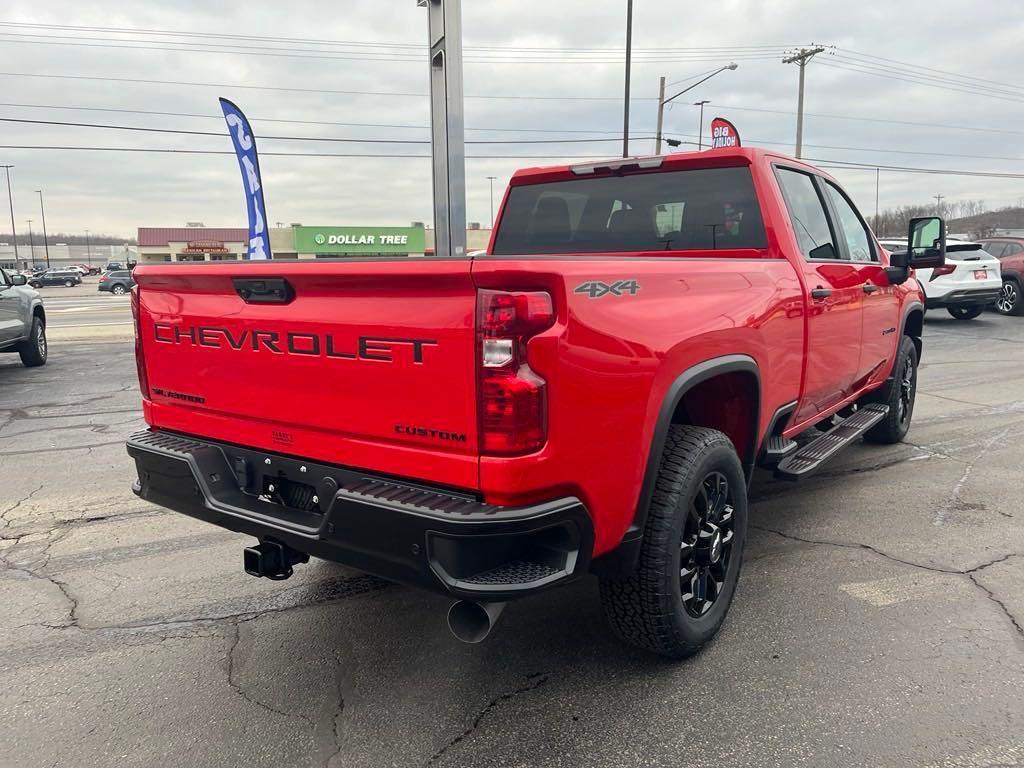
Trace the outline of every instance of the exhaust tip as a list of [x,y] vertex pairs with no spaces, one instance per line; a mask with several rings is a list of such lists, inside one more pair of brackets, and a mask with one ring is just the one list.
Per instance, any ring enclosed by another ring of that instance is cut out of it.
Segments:
[[484,603],[464,600],[460,600],[452,605],[448,612],[447,618],[449,629],[456,638],[464,643],[475,644],[483,641],[490,633],[505,607],[505,603]]

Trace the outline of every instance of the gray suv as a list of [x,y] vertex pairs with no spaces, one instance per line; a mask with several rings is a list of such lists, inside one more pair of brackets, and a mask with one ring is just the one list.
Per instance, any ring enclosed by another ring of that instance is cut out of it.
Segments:
[[18,352],[25,366],[39,366],[46,363],[48,351],[45,331],[46,319],[41,298],[36,290],[28,286],[25,276],[18,274],[11,274],[0,268],[0,353],[9,352]]

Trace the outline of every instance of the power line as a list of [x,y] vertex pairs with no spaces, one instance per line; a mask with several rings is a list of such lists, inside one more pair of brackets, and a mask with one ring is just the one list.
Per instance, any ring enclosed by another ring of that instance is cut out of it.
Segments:
[[[205,131],[107,124],[0,117],[0,122],[39,125],[116,130],[198,136],[211,136],[222,137],[226,133],[222,131]],[[261,135],[260,140],[284,140],[322,142],[400,144],[427,145],[432,144],[431,140],[411,139],[380,139],[370,138]],[[573,139],[523,139],[467,140],[465,144],[553,144],[576,143],[596,143],[618,141],[614,138],[575,138]],[[641,136],[641,140],[651,138]]]
[[951,85],[931,82],[903,76],[893,73],[862,68],[826,60],[821,62],[821,66],[871,75],[877,77],[931,87],[951,92],[955,92],[997,99],[1003,101],[1017,103],[1024,102],[1024,95],[1018,98],[999,94],[990,93],[981,89],[966,87],[958,87]]
[[[822,168],[880,171],[1009,179],[1024,179],[1024,173],[1015,173],[969,170],[941,169],[838,160],[829,158],[804,158],[809,162],[815,163]],[[59,145],[0,145],[0,149],[23,150],[89,151],[167,154],[209,155],[235,155],[231,150],[211,150],[137,147],[110,147]],[[298,157],[380,158],[387,159],[429,159],[431,155],[423,154],[415,155],[391,153],[323,153],[277,152],[260,152],[263,156]],[[468,155],[466,159],[495,159],[508,160],[531,159],[594,159],[593,155],[559,155]]]
[[875,55],[867,54],[849,49],[838,48],[835,50],[840,50],[849,55],[870,61],[881,61],[896,64],[903,67],[924,70],[934,73],[948,75],[953,77],[1012,88],[1024,90],[1024,86],[970,76],[930,67],[913,64]]
[[[0,22],[1,27],[117,33],[122,34],[153,35],[207,39],[227,39],[272,42],[285,42],[306,45],[329,45],[355,47],[398,48],[426,50],[426,46],[419,43],[389,42],[345,41],[322,39],[248,35],[233,33],[218,33],[140,28],[67,25],[20,22]],[[464,46],[464,50],[473,50],[551,52],[592,52],[625,54],[622,47],[572,47],[568,46],[532,47],[485,44]],[[657,47],[651,48],[635,48],[633,52],[722,51],[746,51],[773,50],[789,47],[786,45],[750,45],[744,46],[712,46],[688,48]]]
[[[804,113],[813,118],[865,122],[892,125],[901,125],[946,130],[1024,136],[1024,132],[1001,128],[889,119],[873,117],[819,113]],[[44,109],[146,115],[164,117],[180,117],[208,119],[222,121],[223,115],[201,113],[67,105],[0,102],[0,106],[27,109]],[[254,122],[353,127],[429,130],[429,124],[370,123],[296,119],[253,116],[249,119]],[[517,133],[596,134],[620,135],[622,130],[588,129],[554,129],[527,127],[476,127],[466,126],[465,131]],[[794,111],[725,104],[719,104],[720,109],[791,116]]]
[[[50,39],[23,39],[10,33],[0,33],[0,43],[51,45],[92,48],[147,51],[182,52],[199,52],[229,55],[243,55],[320,60],[371,61],[400,63],[423,60],[423,55],[395,53],[386,51],[361,53],[340,51],[336,52],[305,49],[300,52],[276,52],[272,49],[261,50],[248,46],[217,46],[169,40],[167,45],[139,45],[127,40],[121,41],[109,38],[75,38],[67,36],[36,36]],[[620,64],[623,58],[592,55],[585,57],[571,55],[543,56],[534,54],[512,55],[477,54],[464,56],[465,63],[478,64]],[[769,60],[775,58],[775,54],[681,53],[677,54],[641,55],[636,58],[637,63],[673,63],[710,61],[730,59],[751,60]],[[99,40],[111,40],[115,42],[80,42],[88,39]]]
[[[66,75],[34,73],[0,72],[0,76],[107,82],[148,85],[166,85],[192,87],[208,87],[241,90],[263,90],[267,91],[343,95],[414,98],[428,98],[429,94],[422,92],[389,92],[289,87],[223,83],[197,83],[193,82],[98,76]],[[553,96],[497,94],[466,94],[463,98],[488,100],[575,101],[608,101],[621,103],[621,96]],[[632,101],[656,101],[656,97],[634,97]]]

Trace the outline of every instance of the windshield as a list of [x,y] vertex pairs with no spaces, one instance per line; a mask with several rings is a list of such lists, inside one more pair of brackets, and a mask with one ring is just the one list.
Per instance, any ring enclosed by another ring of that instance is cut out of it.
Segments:
[[765,231],[749,167],[731,167],[589,178],[515,187],[510,191],[494,246],[495,255],[523,255],[580,252],[620,252],[674,250],[713,250],[766,247]]

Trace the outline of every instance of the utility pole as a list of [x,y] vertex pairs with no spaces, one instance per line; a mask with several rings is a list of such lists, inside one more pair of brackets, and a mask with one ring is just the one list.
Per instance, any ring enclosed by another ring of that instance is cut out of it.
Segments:
[[936,210],[937,215],[941,217],[942,215],[942,201],[945,196],[940,194],[938,194],[932,197],[936,199],[937,203]]
[[708,100],[702,100],[692,105],[701,107],[700,108],[699,132],[698,137],[698,151],[702,151],[703,121],[704,109],[704,105],[711,102]]
[[799,52],[789,57],[782,59],[783,63],[797,63],[799,67],[799,81],[797,127],[796,138],[795,157],[799,159],[802,155],[804,101],[805,79],[805,68],[810,59],[819,53],[823,53],[826,48],[819,46],[809,49],[801,48]]
[[677,98],[720,73],[727,70],[733,71],[738,69],[738,65],[734,62],[718,69],[680,91],[674,95],[668,98],[664,98],[665,80],[664,76],[660,80],[660,91],[659,95],[656,140],[656,154],[660,154],[661,150],[662,133],[664,110],[665,106]]
[[48,243],[45,220],[45,213],[42,190],[35,190],[39,196],[41,209],[43,233],[44,235],[44,243],[46,263],[48,270],[50,267],[50,259],[48,249]]
[[495,176],[487,176],[490,186],[490,217],[491,227],[493,230],[494,222],[494,182],[496,178]]
[[34,243],[32,227],[32,219],[27,219],[28,228],[29,234],[30,248],[29,257],[29,268],[34,270]]
[[656,140],[655,154],[661,155],[661,148],[663,132],[664,102],[666,82],[666,78],[662,75],[659,80],[658,111],[657,115]]
[[9,198],[12,233],[12,240],[14,247],[15,264],[18,262],[18,252],[16,230],[13,203],[13,196],[11,191],[10,178],[10,169],[14,167],[13,165],[5,165],[0,166],[6,170],[8,194]]
[[623,157],[629,157],[629,122],[630,100],[631,58],[632,28],[633,0],[627,0],[626,52],[625,57],[624,117],[623,140]]
[[428,9],[428,43],[429,47],[433,196],[434,206],[435,256],[462,257],[466,252],[466,210],[463,76],[460,0],[417,0],[417,5]]
[[876,208],[875,215],[875,232],[876,236],[880,236],[880,219],[879,200],[880,178],[880,168],[876,167],[876,184],[875,207]]
[[89,230],[85,228],[85,233],[87,249],[87,262],[89,267],[91,268],[91,248],[89,236]]

